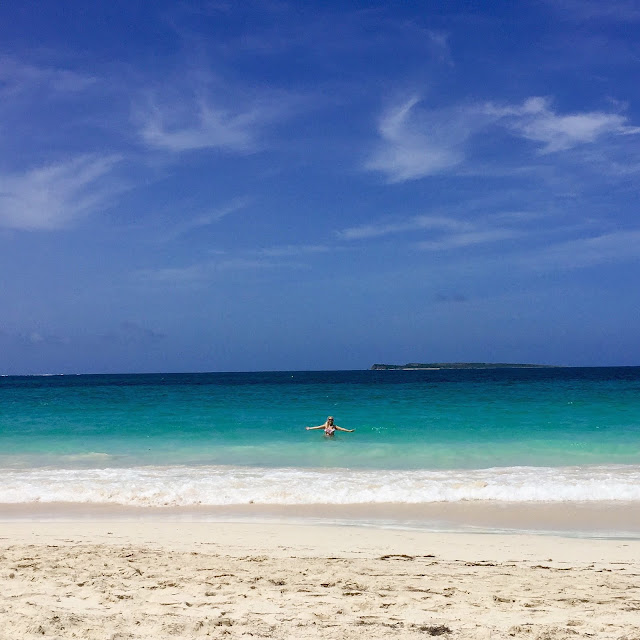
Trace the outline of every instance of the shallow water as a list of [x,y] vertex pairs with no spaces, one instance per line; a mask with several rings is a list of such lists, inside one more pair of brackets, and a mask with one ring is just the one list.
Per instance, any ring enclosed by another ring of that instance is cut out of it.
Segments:
[[[640,368],[312,372],[19,377],[0,378],[0,503],[70,502],[153,506],[229,505],[255,503],[267,505],[421,503],[473,501],[532,502],[622,501],[640,504]],[[357,431],[326,439],[320,431],[306,432],[303,426],[321,424],[331,413],[338,424]]]

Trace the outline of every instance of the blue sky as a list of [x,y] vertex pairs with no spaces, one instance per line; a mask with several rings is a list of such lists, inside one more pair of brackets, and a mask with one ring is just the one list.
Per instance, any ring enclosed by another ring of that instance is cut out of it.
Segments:
[[132,0],[50,3],[8,0],[0,5],[0,363],[0,373],[340,369],[368,368],[373,362],[442,361],[503,361],[580,365],[640,365],[640,2],[575,0],[504,2],[145,2]]

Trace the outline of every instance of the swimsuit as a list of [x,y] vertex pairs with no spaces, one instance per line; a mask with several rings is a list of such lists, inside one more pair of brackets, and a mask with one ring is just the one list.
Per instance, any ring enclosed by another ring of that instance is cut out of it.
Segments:
[[335,426],[331,425],[326,425],[324,431],[325,436],[333,436],[335,432]]

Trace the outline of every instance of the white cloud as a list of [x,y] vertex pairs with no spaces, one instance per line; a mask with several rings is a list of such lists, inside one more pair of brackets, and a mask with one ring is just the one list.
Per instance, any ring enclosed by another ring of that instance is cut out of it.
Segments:
[[449,34],[447,33],[430,30],[427,30],[428,41],[433,55],[436,59],[442,63],[453,66],[453,61],[449,44]]
[[20,174],[10,174],[0,175],[0,225],[14,229],[31,230],[50,230],[65,227],[77,218],[87,214],[104,205],[114,192],[113,186],[107,186],[104,179],[111,173],[119,158],[115,156],[102,157],[90,155],[84,155],[69,161],[48,165],[30,170]]
[[300,269],[310,266],[311,259],[293,261],[297,257],[318,255],[341,250],[340,247],[333,247],[325,245],[282,245],[244,251],[233,256],[221,251],[219,256],[213,259],[209,259],[182,267],[163,267],[140,270],[135,273],[135,279],[147,285],[155,285],[163,287],[170,287],[197,288],[205,286],[219,276],[231,272],[247,272],[283,268],[289,269],[293,267]]
[[163,267],[140,270],[135,273],[135,279],[147,285],[157,285],[163,287],[193,287],[198,288],[206,285],[222,273],[240,271],[250,271],[283,266],[283,262],[275,262],[267,258],[259,257],[230,256],[213,260],[209,260],[181,267]]
[[612,0],[606,3],[599,0],[546,0],[550,7],[567,20],[579,22],[595,20],[600,22],[605,21],[622,22],[626,23],[640,20],[640,6],[636,0]]
[[531,268],[543,270],[562,268],[566,269],[587,267],[601,264],[633,260],[640,260],[640,230],[632,229],[630,230],[618,231],[585,238],[580,238],[551,245],[526,256],[521,259],[522,264]]
[[255,151],[257,144],[257,128],[260,123],[260,115],[257,111],[237,112],[236,113],[218,108],[208,103],[200,103],[191,118],[191,124],[187,125],[183,122],[177,122],[170,110],[154,108],[141,130],[142,139],[150,146],[175,152],[212,148],[217,148],[229,151],[245,153]]
[[338,250],[338,248],[325,245],[280,245],[282,246],[267,247],[256,251],[257,255],[268,257],[294,257],[303,255],[327,253]]
[[415,108],[420,102],[418,98],[413,98],[385,112],[378,122],[379,143],[365,164],[365,169],[385,173],[390,182],[401,182],[431,175],[456,166],[464,160],[462,145],[471,134],[465,118],[457,118],[455,113],[419,111]]
[[247,206],[249,202],[249,198],[237,198],[226,205],[192,219],[186,223],[190,229],[206,226],[208,226],[228,216],[241,210]]
[[183,267],[165,267],[145,269],[136,272],[135,277],[145,284],[152,284],[174,286],[184,286],[197,284],[203,281],[206,276],[206,265],[198,264],[195,264]]
[[521,137],[543,144],[541,153],[548,153],[566,150],[580,144],[593,142],[600,137],[606,135],[628,135],[640,133],[640,128],[627,126],[627,118],[617,113],[608,113],[599,111],[574,113],[561,115],[552,110],[548,99],[540,97],[533,97],[526,100],[519,106],[496,107],[490,104],[486,107],[487,114],[496,118],[497,122]]
[[2,56],[0,60],[0,83],[1,87],[0,94],[4,94],[5,98],[10,95],[15,95],[41,87],[45,88],[51,91],[62,93],[73,93],[84,90],[93,85],[97,82],[96,78],[60,68],[39,66],[27,64],[8,56]]
[[[512,105],[478,104],[439,110],[429,110],[421,107],[419,98],[408,100],[385,112],[378,122],[378,142],[364,165],[364,169],[384,173],[390,182],[403,182],[450,171],[465,163],[467,150],[472,137],[490,133],[491,127],[501,128],[516,136],[538,144],[540,153],[547,154],[569,150],[577,146],[596,142],[607,137],[635,135],[640,133],[640,127],[630,126],[627,117],[617,112],[589,111],[560,114],[553,110],[549,98],[531,97],[519,104]],[[464,167],[467,172],[474,168]]]
[[243,154],[257,152],[264,144],[263,138],[267,127],[280,120],[291,111],[292,96],[264,92],[260,95],[248,96],[218,83],[205,73],[197,74],[184,84],[184,90],[177,95],[177,87],[172,87],[171,94],[164,95],[157,91],[147,96],[147,106],[138,109],[136,113],[140,137],[148,146],[175,153],[206,149],[216,149]]
[[365,239],[384,236],[392,234],[431,229],[449,231],[463,231],[472,228],[469,224],[452,218],[441,216],[425,216],[416,216],[405,220],[393,222],[364,225],[348,228],[337,232],[338,237],[345,240],[352,240]]
[[181,222],[160,238],[161,241],[168,242],[193,231],[199,229],[212,225],[233,214],[246,208],[252,200],[247,197],[239,197],[232,200],[225,205],[211,210]]
[[[415,242],[415,232],[421,231],[430,232],[431,238],[417,242],[414,246],[420,249],[436,251],[490,243],[522,236],[524,232],[520,230],[503,227],[495,227],[488,223],[467,222],[444,216],[428,216],[424,215],[389,223],[381,223],[349,228],[338,232],[338,237],[344,240],[358,240],[384,236],[393,234],[413,232],[412,238]],[[490,219],[497,221],[525,222],[530,218],[521,216],[516,217],[511,214],[494,214]]]
[[459,248],[482,244],[492,243],[514,238],[522,235],[522,232],[510,229],[486,229],[460,233],[451,234],[438,240],[420,242],[417,246],[422,249],[435,251]]

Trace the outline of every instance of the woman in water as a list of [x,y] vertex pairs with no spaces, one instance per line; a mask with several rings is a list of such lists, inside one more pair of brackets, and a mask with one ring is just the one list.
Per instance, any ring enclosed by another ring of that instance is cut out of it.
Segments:
[[335,425],[333,416],[329,416],[324,424],[322,425],[311,427],[306,427],[306,430],[315,430],[324,429],[324,435],[328,437],[333,437],[336,430],[346,432],[353,432],[354,429],[349,430]]

